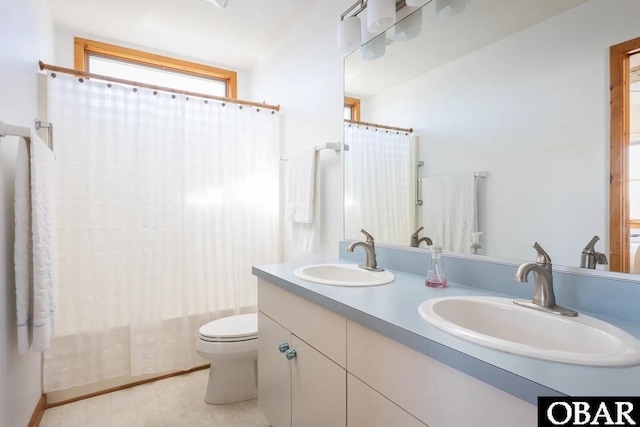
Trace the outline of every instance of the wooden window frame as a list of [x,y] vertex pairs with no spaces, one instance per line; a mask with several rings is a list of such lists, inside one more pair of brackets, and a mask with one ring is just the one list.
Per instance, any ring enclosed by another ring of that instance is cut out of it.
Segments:
[[628,114],[629,108],[629,57],[633,54],[640,52],[640,37],[610,47],[610,103],[611,107],[610,152],[610,248],[609,265],[611,271],[628,273],[630,269],[630,229],[631,221],[629,217],[628,182],[629,178],[628,167],[628,148],[630,144],[630,131]]
[[237,99],[237,72],[182,60],[137,50],[81,38],[74,37],[74,69],[89,73],[88,65],[91,54],[166,70],[212,79],[226,81],[226,98]]
[[360,121],[360,99],[345,96],[344,99],[344,105],[350,107],[351,107],[352,115],[351,120],[356,121]]

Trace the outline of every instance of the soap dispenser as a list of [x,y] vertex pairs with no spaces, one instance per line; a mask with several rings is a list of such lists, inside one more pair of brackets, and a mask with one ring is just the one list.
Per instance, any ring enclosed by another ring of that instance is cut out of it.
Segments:
[[472,237],[472,242],[470,245],[470,253],[473,254],[482,255],[482,245],[480,241],[480,236],[484,233],[480,232],[473,232],[471,233]]
[[431,252],[431,262],[426,281],[425,280],[425,285],[429,287],[440,288],[444,288],[448,286],[446,276],[445,274],[443,261],[441,257],[442,252],[442,248],[436,245],[432,247]]

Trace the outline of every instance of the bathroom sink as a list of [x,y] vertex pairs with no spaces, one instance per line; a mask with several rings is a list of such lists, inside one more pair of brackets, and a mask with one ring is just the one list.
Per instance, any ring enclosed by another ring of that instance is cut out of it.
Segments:
[[394,275],[389,271],[376,272],[364,269],[354,264],[318,264],[314,265],[304,266],[293,271],[295,276],[304,280],[327,285],[356,287],[361,286],[371,286],[387,284],[394,280]]
[[429,323],[445,332],[465,340],[488,347],[533,358],[579,365],[598,366],[630,366],[640,364],[640,341],[622,330],[608,323],[583,314],[571,318],[519,306],[513,303],[513,299],[492,297],[461,297],[430,298],[419,306],[419,314]]

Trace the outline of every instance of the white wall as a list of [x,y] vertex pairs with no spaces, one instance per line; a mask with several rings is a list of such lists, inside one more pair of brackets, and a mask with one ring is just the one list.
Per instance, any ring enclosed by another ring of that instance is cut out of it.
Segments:
[[[14,214],[13,209],[15,160],[17,143],[15,138],[1,138],[0,143],[0,351],[0,425],[15,427],[26,426],[42,393],[41,382],[41,361],[40,354],[19,355],[17,349],[15,294],[13,267]],[[37,82],[38,60],[51,61],[53,54],[53,30],[49,0],[27,0],[17,1],[3,0],[0,4],[0,14],[2,21],[0,28],[0,112],[0,121],[17,125],[32,126],[37,114]]]
[[[282,127],[282,143],[284,156],[326,142],[343,140],[343,55],[337,51],[337,30],[340,14],[354,2],[348,0],[319,1],[295,24],[252,72],[252,99],[266,99],[268,103],[281,103]],[[284,254],[286,261],[331,257],[337,257],[339,241],[343,236],[342,219],[343,192],[342,179],[342,155],[327,150],[318,153],[318,167],[319,179],[316,197],[320,197],[320,218],[317,225],[317,243],[311,252],[302,251],[289,224],[285,223]]]
[[[414,128],[421,141],[421,157],[425,160],[424,175],[429,176],[487,170],[487,232],[481,239],[492,256],[520,259],[535,259],[531,243],[538,240],[557,264],[578,265],[582,248],[596,234],[608,243],[609,87],[609,46],[640,36],[638,25],[640,3],[636,0],[616,0],[615,7],[607,0],[593,0],[389,90],[363,102],[363,120]],[[600,242],[596,248],[608,252],[608,244]],[[401,108],[384,108],[402,104]]]

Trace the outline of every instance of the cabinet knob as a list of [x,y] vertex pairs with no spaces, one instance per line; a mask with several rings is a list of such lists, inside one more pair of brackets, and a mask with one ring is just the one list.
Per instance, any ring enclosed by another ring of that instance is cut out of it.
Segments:
[[293,360],[295,357],[296,359],[296,350],[292,349],[290,349],[285,352],[285,355],[288,360]]
[[285,353],[289,348],[289,344],[285,342],[281,342],[283,343],[280,343],[278,348],[281,353]]

